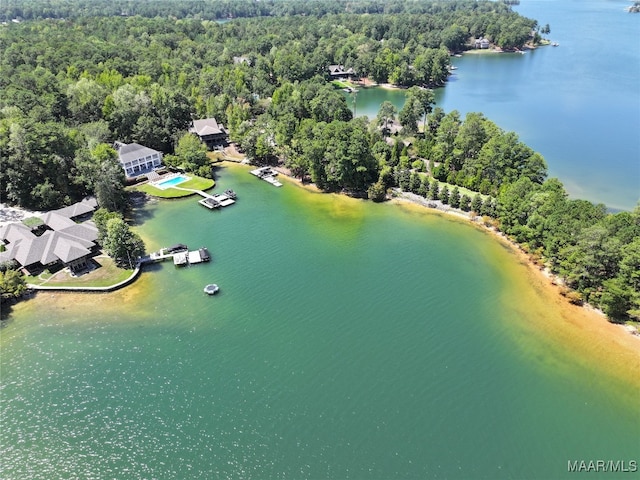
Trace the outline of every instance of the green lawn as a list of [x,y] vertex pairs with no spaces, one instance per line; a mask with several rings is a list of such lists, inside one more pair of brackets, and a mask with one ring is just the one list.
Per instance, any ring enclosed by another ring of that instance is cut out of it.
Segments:
[[336,79],[331,81],[331,83],[334,87],[342,89],[346,88],[355,89],[356,87],[355,85],[350,82],[346,80],[340,80]]
[[47,271],[39,276],[30,276],[24,277],[27,283],[36,285],[82,287],[104,287],[116,284],[130,277],[133,271],[129,269],[122,269],[116,266],[114,261],[110,258],[105,256],[94,257],[94,261],[101,266],[89,272],[76,277],[71,276],[66,270],[60,270],[56,273],[52,274]]
[[152,196],[160,198],[179,198],[194,195],[194,192],[182,189],[200,190],[205,191],[213,187],[215,184],[215,180],[196,176],[192,174],[186,174],[191,177],[191,179],[176,186],[180,188],[170,188],[163,190],[147,183],[133,187],[135,190],[140,191]]

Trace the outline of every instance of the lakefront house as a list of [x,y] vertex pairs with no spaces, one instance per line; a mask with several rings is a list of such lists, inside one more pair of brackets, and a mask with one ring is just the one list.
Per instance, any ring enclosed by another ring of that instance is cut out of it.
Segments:
[[148,147],[135,143],[127,144],[120,142],[115,142],[114,147],[118,153],[118,158],[127,178],[131,178],[146,174],[155,170],[162,166],[162,153]]
[[351,68],[345,69],[344,65],[329,65],[328,69],[329,73],[332,78],[348,78],[356,76],[356,72]]
[[476,49],[487,49],[490,47],[490,43],[488,39],[487,39],[483,37],[476,39],[474,43]]
[[219,147],[223,147],[227,145],[228,133],[223,124],[219,123],[214,117],[205,119],[194,120],[189,130],[189,132],[198,136],[204,144],[205,143],[208,149],[212,150]]
[[96,243],[98,236],[98,229],[91,220],[86,220],[80,223],[76,221],[86,218],[91,215],[98,205],[94,198],[88,198],[71,206],[48,212],[41,215],[42,225],[33,229],[21,223],[11,223],[0,228],[0,241],[4,246],[5,250],[0,253],[0,263],[14,261],[29,274],[37,274],[46,268],[67,267],[72,271],[77,271],[88,267],[90,259],[99,249]]

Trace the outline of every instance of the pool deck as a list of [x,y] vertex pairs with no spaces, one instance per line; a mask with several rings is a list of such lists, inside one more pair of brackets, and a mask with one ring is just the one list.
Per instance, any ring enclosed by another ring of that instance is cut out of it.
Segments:
[[[177,188],[176,186],[191,179],[191,177],[181,173],[175,173],[160,177],[160,179],[149,183],[156,188],[161,190],[165,190],[171,188]],[[170,183],[174,180],[181,177],[184,178],[180,181],[175,183]]]

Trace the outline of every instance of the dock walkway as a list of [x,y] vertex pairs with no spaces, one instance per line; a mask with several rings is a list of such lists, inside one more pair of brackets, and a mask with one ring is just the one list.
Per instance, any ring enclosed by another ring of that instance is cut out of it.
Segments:
[[214,209],[231,205],[235,203],[235,200],[228,196],[224,194],[215,194],[211,195],[201,190],[192,189],[181,187],[176,186],[172,188],[195,193],[203,197],[198,203],[210,209]]

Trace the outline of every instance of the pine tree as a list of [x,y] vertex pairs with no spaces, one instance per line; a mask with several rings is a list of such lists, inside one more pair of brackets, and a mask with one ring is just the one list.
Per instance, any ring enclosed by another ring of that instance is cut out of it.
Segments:
[[496,211],[495,207],[495,201],[489,198],[483,203],[483,205],[481,210],[481,214],[484,216],[488,216],[494,218],[495,218]]
[[432,184],[431,182],[431,187],[429,191],[429,199],[434,200],[438,200],[439,198],[439,183],[435,180],[433,180]]
[[471,210],[477,214],[481,212],[483,206],[483,202],[481,196],[478,194],[476,194],[473,199],[471,203]]
[[456,185],[452,191],[450,198],[449,204],[454,208],[459,208],[460,204],[461,197],[460,196],[459,189]]
[[417,194],[425,198],[427,198],[429,193],[430,183],[429,185],[429,180],[427,177],[423,177],[421,183],[421,185]]
[[468,195],[464,194],[461,199],[460,202],[460,207],[463,211],[467,212],[470,211],[471,198]]
[[449,189],[447,185],[445,185],[442,189],[440,193],[439,197],[443,204],[449,204],[449,199],[450,195],[449,193]]
[[410,191],[411,177],[410,171],[406,169],[403,169],[399,171],[398,176],[398,184],[400,188],[404,191]]
[[420,177],[416,172],[412,172],[410,176],[409,189],[412,193],[417,194],[418,194],[421,185],[421,181]]

